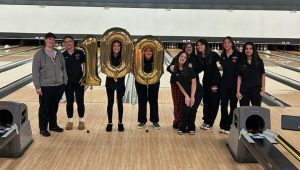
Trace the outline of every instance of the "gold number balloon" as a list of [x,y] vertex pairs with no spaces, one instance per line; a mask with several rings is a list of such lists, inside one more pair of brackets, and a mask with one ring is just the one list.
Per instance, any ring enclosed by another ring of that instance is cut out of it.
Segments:
[[[144,36],[138,39],[135,45],[134,52],[134,73],[136,81],[142,84],[147,85],[154,84],[158,82],[163,73],[164,52],[163,44],[160,40],[153,36],[147,35],[149,36]],[[151,48],[153,51],[153,62],[152,71],[149,73],[145,73],[144,70],[144,50],[147,48]]]
[[[115,27],[115,28],[108,29],[103,35],[100,41],[101,54],[100,57],[101,72],[102,72],[108,76],[114,78],[118,78],[123,77],[128,73],[131,71],[132,61],[133,42],[129,33],[124,29]],[[121,57],[121,65],[116,67],[111,65],[111,49],[112,43],[117,40],[120,41],[122,46]]]
[[85,74],[83,79],[83,83],[87,85],[94,86],[100,86],[101,84],[101,79],[100,79],[98,74],[97,59],[97,39],[93,36],[87,36],[80,42],[80,46],[84,49],[86,55],[85,70]]

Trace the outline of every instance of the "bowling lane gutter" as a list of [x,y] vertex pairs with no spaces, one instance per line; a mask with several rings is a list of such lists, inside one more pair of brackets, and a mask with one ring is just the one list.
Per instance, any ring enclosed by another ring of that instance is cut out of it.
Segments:
[[39,47],[34,47],[29,49],[17,51],[17,52],[12,53],[0,56],[0,58],[3,58],[11,56],[16,54],[20,54],[30,51],[38,49],[39,49],[43,46],[37,46]]
[[23,65],[32,61],[33,59],[33,57],[32,57],[25,59],[16,61],[16,62],[11,63],[3,65],[4,66],[0,66],[0,73],[10,70],[19,66]]
[[296,68],[297,67],[293,67],[283,64],[279,63],[265,59],[263,59],[264,61],[272,64],[275,65],[288,69],[292,71],[294,71],[300,73],[300,69]]
[[30,74],[17,80],[1,88],[0,89],[0,99],[5,97],[21,88],[32,82],[32,74]]

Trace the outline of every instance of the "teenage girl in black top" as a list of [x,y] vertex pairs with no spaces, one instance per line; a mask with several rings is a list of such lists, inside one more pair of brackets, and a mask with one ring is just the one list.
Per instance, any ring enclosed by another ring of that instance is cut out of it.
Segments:
[[[225,37],[223,40],[223,50],[221,55],[221,59],[220,63],[222,67],[223,73],[221,79],[220,87],[221,105],[221,115],[220,128],[219,132],[222,133],[229,134],[230,126],[232,122],[233,112],[234,110],[237,106],[236,89],[237,79],[237,72],[238,64],[241,58],[241,54],[237,49],[233,40],[231,37]],[[230,101],[230,111],[228,115],[228,105]]]
[[[124,132],[124,127],[122,122],[123,114],[123,104],[122,100],[125,92],[125,77],[118,78],[114,78],[106,76],[106,89],[108,101],[107,110],[108,119],[108,123],[106,129],[107,132],[111,132],[113,127],[112,120],[113,109],[114,97],[114,93],[116,90],[117,94],[118,115],[119,120],[118,125],[118,131],[122,132],[123,130]],[[120,41],[116,40],[117,41],[112,42],[111,51],[111,62],[112,66],[117,67],[121,65],[121,59],[122,45]]]
[[182,116],[182,123],[180,127],[178,132],[180,135],[186,132],[186,131],[190,133],[188,134],[194,135],[195,133],[195,121],[197,109],[201,101],[202,95],[202,89],[200,83],[197,83],[196,78],[197,78],[197,74],[195,74],[194,70],[188,66],[189,64],[187,61],[187,53],[183,51],[178,54],[178,57],[175,63],[174,72],[175,77],[175,81],[181,92],[184,96],[185,98],[185,102],[183,107]]
[[210,49],[209,45],[207,40],[203,39],[201,39],[196,42],[196,48],[198,57],[204,71],[203,82],[204,93],[203,98],[204,107],[203,108],[203,118],[204,122],[201,126],[202,129],[209,130],[213,125],[218,111],[220,98],[219,92],[219,88],[221,76],[217,66],[216,62],[220,60],[220,58],[218,54]]
[[[159,123],[158,125],[159,120],[158,111],[158,94],[159,90],[160,82],[146,86],[135,81],[136,88],[138,96],[138,119],[139,125],[138,123],[138,128],[141,128],[145,127],[147,120],[147,101],[149,101],[150,109],[150,120],[153,124],[153,127],[157,130],[161,129]],[[152,72],[153,64],[153,49],[149,48],[145,48],[144,51],[144,72],[146,73],[150,73]]]
[[246,42],[243,48],[243,53],[242,51],[243,56],[240,64],[238,70],[237,91],[236,95],[240,102],[241,107],[242,106],[249,106],[250,104],[250,100],[253,106],[261,106],[262,99],[262,95],[263,97],[265,93],[265,72],[263,60],[258,56],[257,50],[254,44],[250,42]]

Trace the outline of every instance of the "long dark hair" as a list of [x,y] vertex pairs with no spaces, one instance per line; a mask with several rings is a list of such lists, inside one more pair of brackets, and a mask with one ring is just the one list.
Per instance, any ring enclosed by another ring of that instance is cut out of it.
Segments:
[[117,40],[114,40],[111,44],[111,57],[115,57],[113,55],[113,44],[115,43],[119,43],[120,45],[120,51],[117,56],[117,57],[121,57],[122,48],[122,44],[121,41]]
[[245,52],[247,44],[248,45],[249,45],[251,46],[253,51],[252,58],[252,63],[255,63],[253,64],[258,65],[258,59],[260,59],[259,55],[258,54],[256,46],[255,47],[254,43],[250,42],[246,42],[243,46],[242,55],[242,59],[245,61],[247,61],[247,57]]
[[195,55],[195,49],[193,43],[189,42],[188,42],[184,44],[183,47],[183,51],[185,51],[187,46],[190,45],[192,46],[192,52],[189,56],[188,54],[188,57],[194,55]]
[[225,48],[224,50],[224,45],[223,45],[225,40],[229,40],[231,42],[232,46],[232,48],[233,52],[234,52],[238,51],[232,37],[228,36],[226,37],[224,37],[222,47],[222,53],[225,54],[226,52]]
[[[181,56],[184,52],[188,57],[188,55],[185,51],[181,51],[176,55],[175,60],[174,67],[175,71],[178,71],[179,69],[179,60],[180,54]],[[188,67],[188,61],[186,58],[186,61],[183,65],[183,72],[185,73],[187,71]]]
[[196,41],[196,47],[199,42],[200,43],[204,45],[205,46],[205,50],[204,55],[206,57],[202,57],[201,52],[196,48],[197,54],[202,64],[209,64],[213,61],[212,60],[209,56],[209,55],[211,52],[212,51],[207,40],[205,39],[200,39]]

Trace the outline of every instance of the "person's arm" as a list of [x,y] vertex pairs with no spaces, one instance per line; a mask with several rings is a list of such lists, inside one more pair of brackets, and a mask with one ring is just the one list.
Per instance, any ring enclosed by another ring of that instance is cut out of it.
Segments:
[[189,96],[182,86],[177,80],[176,83],[178,86],[181,92],[185,97],[185,104],[190,107],[190,105],[191,101],[189,100],[191,100]]
[[61,68],[62,66],[63,76],[63,81],[66,86],[67,84],[68,79],[66,69],[65,60],[62,54],[63,53],[60,53],[60,57],[62,58],[61,62],[62,61],[61,65],[62,64]]
[[196,85],[197,87],[196,82],[196,78],[194,78],[192,79],[191,90],[191,96],[190,107],[192,107],[194,105],[195,99],[196,87],[197,89]]
[[83,79],[85,75],[85,61],[86,63],[85,59],[86,59],[84,52],[82,52],[81,56],[82,54],[82,58],[81,63],[83,75],[82,78],[81,78],[79,83],[81,84],[79,85],[83,85]]
[[35,85],[36,92],[38,95],[42,95],[42,93],[40,85],[40,69],[41,67],[40,62],[41,64],[40,59],[39,52],[37,52],[34,57],[33,59],[32,66],[32,76],[34,87]]
[[176,57],[174,58],[173,59],[171,63],[167,68],[167,71],[171,73],[171,75],[174,71],[174,68],[175,64],[174,66]]
[[262,74],[262,81],[261,79],[262,83],[260,95],[263,96],[265,95],[265,83],[266,79],[265,78],[265,74]]
[[237,83],[237,87],[236,96],[238,100],[241,100],[243,96],[242,95],[240,92],[240,90],[242,78],[239,74],[238,76]]
[[214,92],[218,91],[218,84],[219,86],[221,76],[220,75],[219,68],[217,66],[217,61],[220,61],[220,56],[215,52],[213,52],[212,55],[213,59],[212,57],[213,66],[211,67],[215,67],[212,69],[214,70],[214,74],[212,82],[211,90]]

